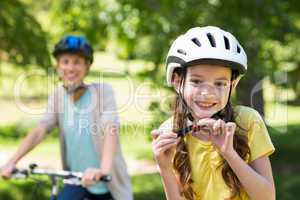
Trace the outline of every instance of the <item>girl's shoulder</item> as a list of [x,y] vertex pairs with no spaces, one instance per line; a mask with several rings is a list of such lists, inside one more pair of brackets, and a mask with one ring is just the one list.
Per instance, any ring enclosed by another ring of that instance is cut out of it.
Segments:
[[241,125],[242,127],[249,128],[251,127],[253,123],[264,123],[264,122],[260,114],[253,108],[246,106],[238,105],[233,107],[235,120],[237,124]]
[[259,117],[260,117],[260,115],[257,110],[256,110],[253,108],[248,106],[238,105],[236,106],[233,107],[233,108],[235,116],[242,116],[240,115],[244,116]]

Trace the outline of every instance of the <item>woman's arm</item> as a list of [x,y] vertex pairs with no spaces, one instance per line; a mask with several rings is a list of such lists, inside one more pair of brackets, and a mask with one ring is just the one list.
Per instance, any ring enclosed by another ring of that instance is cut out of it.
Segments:
[[45,138],[47,131],[46,127],[42,124],[38,124],[36,128],[35,128],[25,137],[20,146],[9,162],[17,164],[16,163],[23,157],[31,150],[35,147]]
[[100,178],[104,175],[108,175],[112,172],[111,171],[116,150],[118,141],[119,130],[118,125],[114,125],[110,124],[104,129],[104,137],[103,146],[101,151],[101,155],[100,168],[89,168],[84,171],[81,183],[85,187],[93,185],[100,180]]
[[117,146],[119,134],[119,129],[117,125],[107,125],[109,126],[105,129],[104,142],[101,155],[102,155],[101,163],[101,167],[100,167],[102,174],[110,174],[113,163],[113,161],[115,154]]
[[275,188],[272,173],[271,165],[268,157],[265,156],[257,159],[250,163],[250,167],[234,150],[234,152],[225,157],[225,158],[232,169],[237,176],[243,186],[250,197],[254,200],[262,200],[260,199],[269,200],[275,200]]
[[19,160],[23,157],[31,150],[35,147],[45,138],[47,131],[46,126],[41,123],[37,125],[37,127],[32,130],[23,140],[20,146],[16,152],[7,163],[1,170],[1,176],[6,177],[4,178],[9,178],[13,169]]

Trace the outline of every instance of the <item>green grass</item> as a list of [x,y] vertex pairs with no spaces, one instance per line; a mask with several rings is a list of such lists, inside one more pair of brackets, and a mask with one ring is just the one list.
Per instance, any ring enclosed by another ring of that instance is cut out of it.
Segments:
[[297,124],[289,125],[283,128],[288,131],[284,133],[277,131],[279,130],[283,130],[282,127],[275,127],[270,129],[271,137],[274,145],[276,149],[275,153],[271,157],[272,166],[273,170],[273,174],[275,182],[277,194],[277,199],[291,200],[295,200],[299,199],[300,195],[300,148],[299,150],[300,142],[299,136],[300,130],[300,123]]
[[[50,157],[59,157],[60,153],[58,140],[53,138],[49,138],[45,140],[40,144],[40,145],[29,153],[26,157],[43,157],[40,155],[50,155]],[[21,139],[16,140],[6,139],[0,139],[1,149],[5,149],[5,151],[15,151],[21,142]]]
[[275,182],[276,186],[276,190],[277,196],[276,194],[276,199],[283,200],[298,200],[300,196],[300,173],[293,173],[286,175],[275,172],[274,175]]
[[50,186],[48,182],[44,182],[46,181],[44,178],[43,182],[38,183],[31,180],[12,180],[4,182],[4,181],[0,182],[0,195],[1,199],[10,200],[25,200],[29,199],[42,200],[49,199],[51,190],[50,191]]
[[[299,136],[300,130],[300,123],[296,125],[289,125],[285,128],[287,128],[287,132],[285,133],[278,132],[277,129],[281,130],[280,127],[271,128],[270,130],[272,141],[276,149],[275,153],[272,158],[272,162],[275,167],[276,167],[287,165],[285,166],[295,165],[293,166],[299,165],[300,167],[300,148],[299,150],[300,142]],[[299,173],[300,175],[300,170]]]
[[271,103],[267,102],[265,105],[265,109],[266,115],[265,120],[267,125],[274,126],[274,127],[279,126],[285,126],[289,124],[290,125],[294,124],[295,125],[300,123],[299,112],[300,114],[300,106],[293,106],[280,103],[276,102]]
[[158,200],[165,199],[162,185],[161,181],[160,176],[159,174],[148,174],[144,175],[132,176],[132,182],[133,186],[134,196],[136,200]]
[[153,160],[153,156],[152,152],[151,145],[150,133],[146,132],[146,128],[144,125],[136,124],[128,124],[130,125],[126,125],[122,126],[121,133],[121,137],[122,147],[125,154],[125,155],[135,159],[142,160]]

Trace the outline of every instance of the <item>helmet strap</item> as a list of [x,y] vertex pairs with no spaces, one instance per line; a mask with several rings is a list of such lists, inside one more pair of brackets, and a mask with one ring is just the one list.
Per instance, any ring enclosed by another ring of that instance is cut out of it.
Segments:
[[176,94],[178,94],[179,98],[181,101],[183,105],[187,110],[187,115],[185,116],[187,116],[189,120],[193,122],[194,120],[194,118],[192,114],[193,112],[192,110],[187,104],[183,97],[182,93],[180,91]]
[[85,86],[84,85],[84,84],[85,83],[81,82],[78,84],[73,84],[68,86],[64,85],[63,86],[68,94],[72,94],[81,87]]
[[65,89],[65,90],[69,96],[70,96],[73,101],[74,102],[75,102],[82,96],[85,91],[87,87],[82,81],[81,83],[76,85],[68,86],[63,85],[63,86]]
[[[224,117],[224,107],[223,109],[219,111],[212,116],[212,118],[217,119],[222,119],[223,121]],[[229,96],[228,97],[227,103],[225,107],[226,107],[230,100],[232,92],[232,84],[230,84]]]

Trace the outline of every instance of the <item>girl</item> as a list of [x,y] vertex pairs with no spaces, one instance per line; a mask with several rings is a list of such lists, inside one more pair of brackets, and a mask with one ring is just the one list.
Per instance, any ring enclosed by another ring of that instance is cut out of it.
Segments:
[[[84,37],[70,35],[61,39],[55,46],[53,54],[57,62],[56,68],[63,85],[57,88],[54,93],[49,99],[47,111],[39,123],[23,141],[19,149],[15,154],[0,171],[2,177],[9,178],[18,161],[42,141],[49,132],[58,126],[60,133],[60,139],[63,167],[67,170],[83,172],[82,185],[85,187],[79,186],[66,185],[58,197],[59,200],[82,200],[86,198],[101,200],[129,200],[133,199],[131,189],[130,180],[121,151],[118,137],[119,129],[119,123],[113,91],[110,85],[102,83],[96,84],[84,84],[84,79],[88,73],[93,60],[93,50],[91,46]],[[112,180],[107,184],[98,182],[102,175],[111,174]]]
[[247,57],[242,47],[233,35],[219,28],[210,26],[193,28],[175,40],[168,53],[166,67],[166,78],[169,86],[173,86],[177,94],[173,117],[162,124],[158,130],[152,131],[153,141],[152,147],[158,164],[166,195],[168,200],[189,199],[211,200],[238,199],[253,199],[260,200],[275,199],[275,190],[271,166],[268,156],[274,152],[274,148],[268,134],[267,130],[261,117],[254,109],[243,106],[231,106],[230,101],[231,92],[236,86],[240,78],[247,71]]

